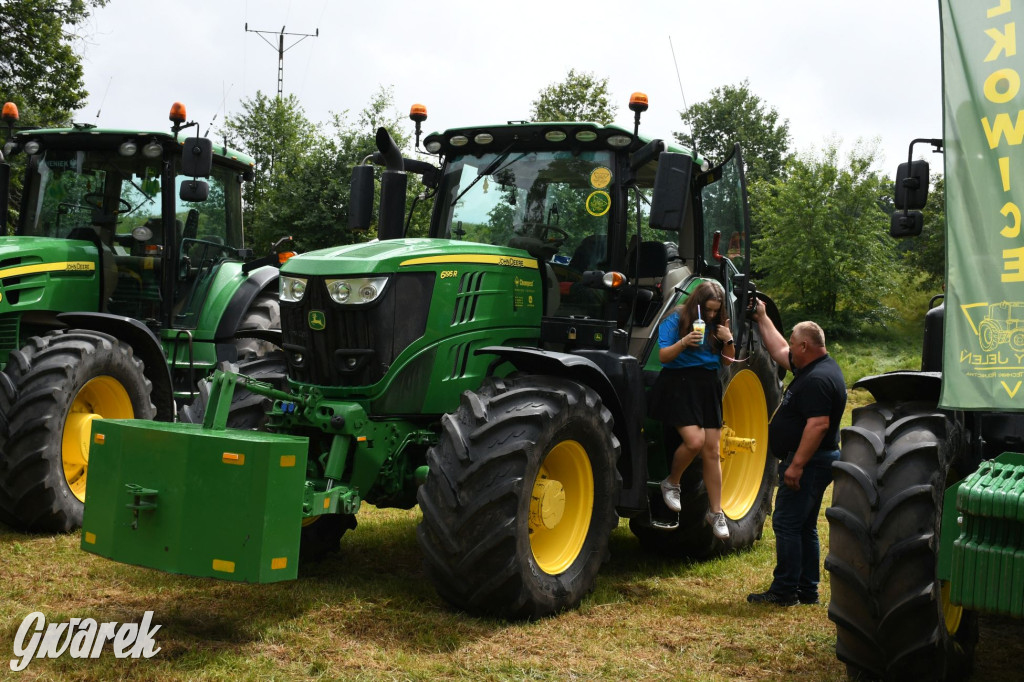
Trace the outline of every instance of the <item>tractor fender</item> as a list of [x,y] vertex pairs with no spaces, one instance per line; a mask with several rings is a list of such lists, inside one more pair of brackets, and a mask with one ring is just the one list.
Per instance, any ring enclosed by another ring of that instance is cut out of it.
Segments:
[[234,335],[238,329],[246,313],[256,298],[265,291],[276,285],[279,273],[279,268],[272,266],[264,266],[250,272],[233,295],[222,316],[215,332],[215,339],[219,359],[235,360]]
[[141,322],[133,318],[98,312],[68,312],[57,315],[57,320],[71,328],[86,329],[105,333],[127,342],[132,347],[134,355],[143,361],[145,377],[152,383],[152,401],[157,410],[156,419],[162,421],[173,421],[175,411],[171,373],[160,341],[153,331]]
[[490,346],[477,350],[475,354],[493,354],[510,363],[519,371],[535,374],[568,378],[592,388],[612,414],[614,421],[613,433],[619,440],[622,450],[618,465],[623,482],[617,507],[621,516],[632,516],[647,510],[646,486],[647,480],[647,450],[643,430],[646,408],[646,399],[642,371],[636,358],[607,350],[590,349],[569,353],[522,347]]
[[852,388],[860,388],[868,390],[877,402],[930,401],[937,403],[940,396],[942,377],[942,372],[930,372],[901,370],[862,378],[854,384]]

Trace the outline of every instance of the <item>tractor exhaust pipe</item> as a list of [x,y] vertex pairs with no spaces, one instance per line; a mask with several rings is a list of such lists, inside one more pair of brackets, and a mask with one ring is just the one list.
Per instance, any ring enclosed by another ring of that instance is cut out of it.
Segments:
[[401,238],[404,234],[404,219],[408,179],[404,169],[404,163],[401,153],[393,139],[385,128],[381,126],[376,133],[376,144],[384,158],[387,170],[382,173],[378,231],[378,239],[383,240]]

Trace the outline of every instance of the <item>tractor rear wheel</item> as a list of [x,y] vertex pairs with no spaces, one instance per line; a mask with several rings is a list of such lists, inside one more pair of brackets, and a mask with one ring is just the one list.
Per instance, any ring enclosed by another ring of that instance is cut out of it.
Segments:
[[7,374],[0,372],[0,522],[13,528],[17,523],[11,511],[13,507],[13,499],[6,489],[3,474],[6,470],[6,441],[9,430],[9,419],[11,415],[11,408],[14,402],[16,391],[13,383]]
[[[708,496],[703,481],[701,460],[697,458],[680,479],[682,508],[678,516],[678,525],[674,525],[675,516],[665,508],[659,490],[651,494],[654,521],[649,517],[635,517],[630,520],[630,528],[645,548],[667,556],[700,560],[751,547],[762,535],[764,523],[771,509],[772,497],[778,477],[776,459],[767,451],[769,417],[781,399],[781,387],[775,363],[755,338],[755,351],[746,362],[733,365],[726,376],[723,400],[723,425],[720,452],[722,463],[722,504],[731,536],[723,540],[715,537],[705,518],[708,507]],[[679,441],[677,434],[671,432],[665,442],[670,457]]]
[[105,333],[82,330],[60,330],[29,339],[23,349],[12,352],[5,370],[16,388],[17,396],[10,410],[4,463],[0,478],[10,498],[10,511],[18,527],[37,532],[69,532],[81,526],[85,500],[92,421],[96,419],[152,419],[157,411],[151,399],[151,383],[145,378],[142,362],[133,356],[130,346]]
[[[276,292],[265,292],[258,295],[246,312],[239,326],[239,333],[248,330],[257,330],[280,329],[281,324],[279,300]],[[244,361],[261,357],[273,352],[277,348],[271,342],[252,338],[236,338],[235,343],[238,361]]]
[[833,468],[835,477],[832,506],[825,510],[830,529],[830,550],[824,565],[831,575],[831,600],[827,614],[837,625],[837,657],[846,664],[851,678],[950,680],[967,677],[977,635],[977,615],[948,603],[948,587],[936,577],[944,489],[970,472],[963,453],[964,436],[958,424],[930,403],[871,404],[853,411],[853,425],[842,432],[842,458]]
[[[319,560],[339,549],[341,539],[345,532],[356,527],[357,523],[355,515],[349,514],[312,516],[303,523],[300,544],[300,562]],[[226,426],[233,429],[266,431],[267,413],[270,406],[270,400],[241,386],[235,386]],[[273,351],[265,356],[240,364],[226,363],[220,368],[272,384],[281,391],[288,391],[286,358],[281,351]],[[180,421],[190,423],[203,423],[209,403],[211,383],[208,377],[199,383],[197,398],[178,412]]]
[[[266,422],[270,400],[262,395],[253,393],[241,386],[235,386],[227,424],[228,428],[244,430],[262,430]],[[287,366],[284,354],[278,350],[265,356],[241,364],[223,363],[220,368],[272,384],[280,390],[287,390],[287,381],[286,376]],[[197,396],[193,402],[179,409],[179,421],[190,423],[203,423],[209,403],[211,384],[210,378],[205,378],[197,385]]]
[[592,389],[571,380],[553,377],[523,375],[508,379],[487,379],[477,392],[465,392],[455,413],[443,416],[440,442],[428,451],[429,475],[417,495],[424,519],[416,531],[431,578],[441,596],[455,606],[473,613],[512,618],[538,618],[575,606],[593,588],[599,568],[608,557],[609,536],[619,521],[615,507],[622,480],[615,465],[621,448],[612,431],[612,416]]

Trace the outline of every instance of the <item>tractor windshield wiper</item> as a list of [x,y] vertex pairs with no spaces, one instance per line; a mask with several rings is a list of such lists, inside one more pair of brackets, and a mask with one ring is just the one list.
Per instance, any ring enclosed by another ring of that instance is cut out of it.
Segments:
[[[494,174],[509,155],[511,148],[515,143],[515,139],[490,163],[478,171],[477,175],[463,191],[461,191],[452,203],[453,206],[483,177]],[[522,158],[527,154],[525,152],[511,162],[510,164]]]

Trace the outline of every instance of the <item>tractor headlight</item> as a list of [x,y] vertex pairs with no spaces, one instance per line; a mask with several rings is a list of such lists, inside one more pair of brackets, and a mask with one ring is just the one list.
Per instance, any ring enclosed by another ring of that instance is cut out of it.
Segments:
[[290,302],[297,302],[301,301],[304,295],[307,283],[307,280],[303,278],[292,277],[284,275],[279,275],[279,297],[281,301]]
[[339,304],[364,304],[369,303],[379,298],[384,289],[388,279],[387,277],[375,277],[371,278],[331,279],[326,280],[327,290],[332,299]]

